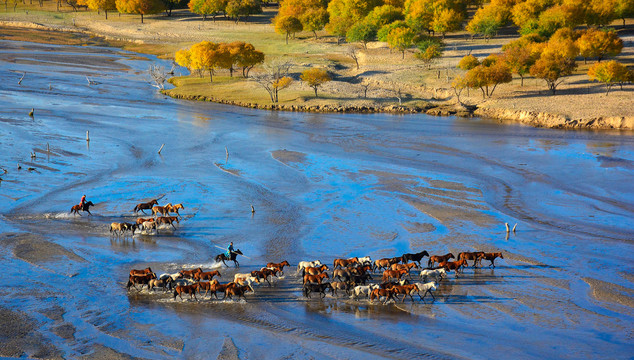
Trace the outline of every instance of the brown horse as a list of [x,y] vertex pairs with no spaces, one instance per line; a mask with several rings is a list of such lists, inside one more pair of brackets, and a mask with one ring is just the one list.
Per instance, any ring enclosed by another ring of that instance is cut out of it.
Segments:
[[163,279],[153,279],[148,282],[148,286],[149,290],[154,290],[155,287],[162,288],[166,291],[170,288],[173,287],[173,280],[171,277],[167,277]]
[[323,265],[316,267],[306,267],[301,271],[303,271],[302,276],[303,276],[306,274],[312,275],[316,275],[321,273],[329,269],[327,266],[328,265],[323,264]]
[[472,260],[474,261],[473,265],[474,269],[477,265],[477,264],[480,259],[484,254],[484,252],[462,252],[458,254],[458,260],[462,260],[463,259],[468,260]]
[[342,280],[343,277],[344,281],[348,281],[351,277],[352,275],[348,269],[334,269],[333,272],[333,279],[337,278],[338,280]]
[[139,291],[140,291],[136,286],[136,284],[140,284],[141,285],[141,289],[142,291],[143,285],[148,285],[148,289],[149,287],[149,283],[152,279],[156,279],[156,275],[153,273],[148,273],[150,274],[134,276],[136,275],[131,275],[127,284],[126,287],[128,290],[132,286]]
[[407,271],[411,279],[411,270],[414,268],[419,268],[417,264],[414,262],[406,264],[392,264],[391,266],[391,270],[399,270],[403,269],[407,270]]
[[231,282],[226,284],[220,284],[217,280],[213,280],[211,283],[211,287],[210,291],[212,295],[218,299],[217,294],[217,292],[220,292],[225,293],[225,297],[226,295],[226,289],[232,287],[238,286],[235,282]]
[[391,299],[393,299],[394,294],[391,289],[382,289],[378,288],[380,289],[375,289],[371,291],[370,297],[370,301],[372,301],[376,298],[380,300],[381,296],[382,297],[386,298],[383,304],[385,304]]
[[178,217],[174,216],[161,216],[163,217],[158,217],[156,220],[157,224],[167,224],[171,225],[175,230],[176,228],[173,224],[174,221],[178,223],[179,223],[179,221]]
[[247,285],[243,286],[235,285],[236,286],[228,287],[226,288],[224,298],[230,297],[228,298],[233,299],[232,296],[238,296],[238,300],[241,296],[246,301],[245,293],[248,292],[252,291],[251,287]]
[[266,267],[269,268],[278,268],[280,273],[284,274],[283,273],[283,268],[286,266],[290,266],[289,262],[285,260],[279,263],[275,263],[269,262]]
[[409,272],[405,269],[400,269],[402,270],[384,270],[382,278],[382,282],[389,282],[391,278],[393,278],[397,280],[400,280],[403,275]]
[[188,285],[182,285],[176,286],[173,294],[174,296],[174,301],[176,298],[176,296],[179,296],[182,301],[182,295],[183,293],[188,294],[190,294],[190,299],[194,299],[197,300],[195,293],[198,291],[199,283],[194,283],[196,284]]
[[137,218],[136,220],[136,224],[139,225],[140,225],[146,222],[153,222],[156,220],[153,218]]
[[336,296],[337,294],[337,290],[341,290],[345,291],[347,295],[350,295],[350,290],[351,286],[350,283],[346,282],[338,281],[334,281],[336,282],[331,282],[331,285],[333,289],[333,295]]
[[181,203],[174,205],[168,204],[164,207],[166,208],[168,212],[175,213],[178,215],[176,216],[180,216],[179,211],[179,209],[184,209],[184,206],[181,204],[183,203]]
[[113,222],[112,222],[110,226],[110,233],[114,233],[114,235],[119,236],[123,234],[125,230],[125,226],[123,223]]
[[370,265],[366,265],[362,266],[350,268],[349,267],[349,272],[353,275],[364,275],[372,270],[372,266]]
[[259,283],[259,279],[263,279],[266,280],[270,287],[272,285],[268,279],[269,276],[273,276],[277,277],[276,272],[273,270],[266,268],[261,268],[261,270],[255,270],[251,272],[251,276],[256,278],[256,279]]
[[493,253],[484,253],[483,255],[480,259],[480,264],[483,258],[490,261],[492,263],[488,266],[495,268],[494,262],[496,258],[500,257],[498,258],[504,259],[504,258],[501,252],[497,252]]
[[354,258],[344,259],[335,259],[333,263],[333,269],[340,267],[344,268],[354,264],[359,264],[359,262],[358,257],[352,257]]
[[180,273],[182,277],[187,278],[194,278],[194,275],[197,273],[201,273],[203,272],[201,268],[199,266],[199,268],[191,270],[183,270],[179,271],[179,275]]
[[149,274],[153,272],[150,267],[149,267],[142,270],[140,270],[132,269],[129,274],[131,276],[141,276]]
[[152,215],[155,216],[159,214],[160,214],[163,216],[168,216],[169,214],[167,210],[171,205],[172,204],[168,204],[164,206],[160,206],[156,205],[152,207]]
[[436,262],[440,264],[440,263],[448,261],[448,260],[454,258],[455,260],[455,256],[451,253],[446,254],[441,256],[439,255],[430,256],[430,258],[428,262],[428,267],[432,267]]
[[411,296],[410,297],[413,302],[414,300],[411,293],[418,292],[418,286],[414,284],[409,284],[411,285],[401,285],[393,286],[391,289],[395,297],[398,299],[398,295],[402,294],[404,295],[402,300],[403,304],[407,296]]
[[94,203],[91,201],[87,201],[83,206],[81,205],[75,205],[71,207],[70,213],[74,213],[76,215],[80,215],[81,217],[81,214],[79,214],[79,211],[83,211],[88,212],[88,214],[92,215],[89,209],[92,206],[94,206]]
[[314,275],[304,275],[303,280],[303,284],[310,283],[312,283],[321,284],[323,279],[325,278],[329,278],[328,274],[326,273],[320,273],[322,274]]
[[148,209],[148,210],[152,208],[153,205],[158,205],[158,203],[157,199],[154,199],[149,202],[145,203],[140,203],[135,206],[133,210],[133,212],[138,213],[138,211],[140,211],[145,214],[146,213],[142,210]]
[[199,280],[197,281],[204,280],[212,280],[214,275],[215,276],[221,277],[221,274],[216,270],[212,271],[206,272],[195,272],[193,275],[194,280]]
[[468,264],[466,259],[456,261],[452,262],[444,262],[439,264],[439,266],[443,268],[447,271],[455,270],[456,272],[456,277],[458,276],[458,272],[462,272],[461,267],[467,266]]
[[389,269],[389,267],[393,264],[400,262],[400,257],[398,258],[384,258],[377,260],[374,262],[373,271],[375,271],[385,269]]

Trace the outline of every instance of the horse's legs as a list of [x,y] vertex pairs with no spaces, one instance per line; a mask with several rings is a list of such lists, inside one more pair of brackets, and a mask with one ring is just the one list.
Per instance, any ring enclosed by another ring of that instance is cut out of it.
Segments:
[[88,215],[93,215],[91,213],[88,209],[84,210],[90,214]]
[[238,261],[234,259],[233,262],[234,260],[234,267],[239,267],[239,262]]

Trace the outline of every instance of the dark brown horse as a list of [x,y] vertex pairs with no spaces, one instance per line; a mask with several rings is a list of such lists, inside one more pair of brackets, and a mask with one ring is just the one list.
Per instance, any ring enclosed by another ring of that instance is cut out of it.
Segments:
[[142,289],[144,285],[148,285],[148,290],[149,288],[149,283],[152,279],[156,279],[156,275],[153,273],[148,273],[150,274],[135,276],[136,275],[131,275],[127,284],[126,287],[128,290],[132,286],[139,291],[140,291],[136,286],[136,284],[140,284]]
[[178,223],[179,223],[179,220],[177,216],[161,216],[163,217],[158,217],[156,220],[157,224],[168,224],[172,226],[175,230],[175,226],[173,224],[174,221]]
[[468,265],[467,260],[465,259],[464,259],[452,262],[443,262],[438,265],[443,268],[447,271],[455,270],[456,274],[456,278],[458,276],[458,272],[462,272],[460,267],[464,267]]
[[279,274],[279,275],[283,275],[283,268],[286,266],[290,266],[289,262],[285,260],[279,263],[273,263],[271,262],[267,263],[267,268],[272,268],[276,269]]
[[318,284],[306,283],[305,285],[304,283],[302,290],[304,294],[304,296],[310,298],[310,293],[315,292],[321,293],[320,294],[320,298],[324,298],[326,295],[325,291],[330,288],[331,294],[334,290],[330,283],[324,283]]
[[220,284],[217,280],[213,280],[211,283],[211,294],[218,299],[217,294],[217,292],[221,292],[225,293],[227,288],[232,287],[238,286],[235,282],[231,282],[226,284]]
[[426,250],[418,253],[408,253],[401,255],[403,263],[406,263],[410,261],[417,262],[419,266],[422,266],[420,262],[424,256],[428,256],[429,258],[429,254]]
[[261,268],[261,270],[255,270],[251,272],[251,276],[257,278],[255,279],[259,282],[260,279],[264,279],[269,285],[270,286],[272,285],[268,279],[269,276],[273,276],[277,277],[276,271],[266,268]]
[[402,270],[384,270],[382,278],[382,282],[389,282],[391,278],[393,278],[397,280],[400,280],[403,275],[409,272],[405,269],[400,269]]
[[233,299],[232,296],[238,296],[238,298],[242,297],[246,300],[245,293],[248,292],[252,291],[251,287],[247,285],[243,286],[235,285],[236,286],[228,287],[226,288],[224,298],[230,297],[228,298]]
[[190,294],[190,299],[192,298],[196,300],[198,300],[197,299],[195,294],[198,289],[199,283],[194,283],[196,284],[188,285],[180,285],[175,287],[174,294],[174,301],[176,298],[176,296],[179,296],[182,301],[182,295],[183,293],[188,294]]
[[430,256],[430,258],[428,262],[428,267],[432,267],[436,262],[439,263],[445,262],[453,258],[455,259],[455,257],[452,253],[450,253],[441,256],[439,255]]
[[380,300],[381,296],[385,298],[385,301],[382,303],[385,304],[391,299],[393,299],[394,294],[391,289],[382,289],[378,288],[380,289],[375,289],[371,291],[370,297],[370,301],[372,301],[376,298]]
[[84,211],[91,215],[92,215],[89,209],[92,206],[94,206],[94,203],[91,201],[87,201],[83,206],[81,205],[75,205],[71,207],[70,213],[74,213],[76,215],[80,215],[81,217],[81,214],[79,214],[79,211]]
[[404,302],[407,296],[411,296],[410,297],[413,302],[414,300],[411,293],[418,292],[418,286],[414,284],[409,284],[411,285],[401,285],[393,286],[391,289],[395,297],[398,299],[398,295],[402,294],[403,296],[402,302]]
[[138,211],[140,211],[145,214],[146,213],[142,210],[147,210],[151,209],[153,205],[158,205],[158,200],[156,199],[154,199],[149,202],[145,203],[140,203],[135,206],[133,210],[133,212],[138,213]]

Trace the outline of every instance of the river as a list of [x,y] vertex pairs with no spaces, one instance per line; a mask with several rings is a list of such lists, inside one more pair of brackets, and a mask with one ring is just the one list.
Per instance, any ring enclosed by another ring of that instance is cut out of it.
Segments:
[[[632,132],[562,131],[503,124],[488,119],[374,114],[323,114],[261,111],[202,102],[179,101],[163,96],[150,84],[146,69],[157,59],[110,48],[59,46],[0,41],[0,167],[0,227],[3,327],[8,345],[0,349],[0,355],[51,358],[248,358],[252,359],[333,358],[631,358],[634,317],[634,185],[634,139]],[[368,255],[375,259],[424,250],[437,255],[467,251],[503,252],[493,267],[468,268],[456,276],[453,272],[438,285],[434,298],[385,304],[340,295],[305,299],[295,267],[299,261],[318,259],[329,265],[334,259]],[[247,257],[239,257],[241,273],[255,270],[269,262],[290,261],[283,278],[256,287],[246,300],[174,299],[171,293],[125,290],[129,269],[150,267],[158,274],[199,267],[219,270],[225,283],[239,270],[216,263],[213,259],[231,240]],[[120,238],[109,234],[110,222],[134,221],[133,206],[155,198],[161,203],[184,203],[183,217],[175,229],[160,229],[159,234]],[[95,204],[89,217],[68,214],[84,193]],[[25,331],[16,318],[32,326]],[[507,234],[505,223],[517,229]]]

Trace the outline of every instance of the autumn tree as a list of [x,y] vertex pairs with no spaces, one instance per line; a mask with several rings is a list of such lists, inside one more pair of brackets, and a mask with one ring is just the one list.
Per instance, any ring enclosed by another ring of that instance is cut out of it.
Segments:
[[227,5],[228,0],[189,0],[188,7],[191,12],[202,16],[205,22],[207,15],[212,15],[214,22],[216,14],[224,11]]
[[320,86],[327,82],[332,80],[326,69],[312,68],[312,69],[308,69],[304,71],[300,77],[302,81],[304,81],[309,87],[314,88],[315,96],[318,97],[317,91]]
[[255,49],[253,45],[249,43],[239,42],[233,42],[233,46],[239,49],[235,58],[235,64],[242,69],[242,73],[243,77],[248,78],[249,76],[249,71],[255,66],[264,62],[265,57],[264,53]]
[[375,8],[365,17],[364,22],[365,22],[374,26],[376,30],[377,30],[386,25],[394,22],[400,20],[404,20],[403,10],[394,6],[390,5],[385,5],[381,6],[378,6]]
[[571,74],[577,66],[574,58],[565,56],[562,52],[554,51],[551,49],[545,49],[535,64],[531,66],[529,71],[532,76],[543,79],[554,96],[557,86],[563,82],[563,77]]
[[332,34],[339,37],[345,37],[346,34],[350,27],[367,16],[371,10],[377,6],[382,4],[382,0],[331,0],[328,5],[327,10],[329,14],[329,22],[326,27],[326,30]]
[[202,42],[192,45],[190,52],[190,67],[193,69],[197,69],[203,72],[208,72],[210,77],[210,82],[213,82],[213,75],[215,70],[218,66],[218,59],[219,61],[218,53],[219,45],[215,43],[207,41],[202,41]]
[[525,26],[529,21],[537,21],[539,14],[551,6],[556,2],[552,0],[527,0],[517,2],[513,7],[511,11],[512,15],[512,20],[517,26],[521,28]]
[[614,14],[615,18],[622,19],[624,27],[625,25],[625,19],[629,17],[634,17],[634,1],[630,0],[617,0],[615,6],[614,10]]
[[477,35],[482,35],[487,40],[496,34],[501,27],[505,25],[510,17],[510,8],[492,3],[480,9],[476,12],[472,20],[466,25],[466,30],[472,34]]
[[289,61],[278,61],[280,60],[264,65],[264,71],[253,75],[251,79],[263,87],[268,93],[272,102],[277,104],[279,101],[279,92],[292,84],[293,80],[288,74],[292,65]]
[[302,30],[303,28],[301,21],[297,17],[293,16],[284,16],[280,17],[276,17],[274,21],[275,31],[280,34],[285,34],[286,38],[286,44],[288,44],[288,40],[290,36]]
[[364,48],[367,49],[367,43],[374,40],[376,36],[377,31],[375,26],[369,23],[363,21],[357,23],[350,28],[348,30],[346,34],[346,41],[351,42],[361,42]]
[[512,81],[512,76],[511,71],[508,67],[505,62],[501,60],[499,56],[495,55],[491,55],[481,62],[481,64],[476,66],[467,72],[465,76],[466,85],[472,88],[480,88],[482,92],[483,98],[492,96],[497,86],[503,83],[508,83]]
[[405,0],[404,7],[405,20],[408,26],[414,30],[419,32],[431,30],[431,25],[434,18],[434,0]]
[[599,63],[606,56],[615,56],[621,53],[623,46],[623,42],[613,30],[608,31],[604,31],[594,28],[590,28],[581,35],[576,42],[577,46],[579,47],[580,55],[584,57],[584,62],[587,57],[596,57]]
[[465,56],[460,60],[458,64],[458,68],[467,71],[472,69],[479,65],[480,65],[480,61],[473,55],[470,54]]
[[529,74],[530,68],[536,61],[539,54],[533,48],[532,43],[518,40],[517,40],[508,44],[503,49],[504,53],[503,54],[502,59],[507,65],[513,73],[517,74],[521,79],[521,86],[523,86],[524,77]]
[[[329,16],[326,7],[326,2],[322,0],[285,0],[281,2],[277,17],[292,16],[298,18],[300,21],[304,30],[313,32],[316,39],[317,37],[317,31],[322,30],[328,22]],[[272,24],[275,26],[275,17]]]
[[262,4],[261,0],[229,0],[224,10],[227,16],[234,18],[236,23],[244,16],[246,22],[246,20],[250,15],[262,13]]
[[458,30],[462,27],[463,16],[462,14],[452,9],[443,8],[438,10],[434,13],[434,17],[431,26],[432,30],[435,32],[441,33],[444,40],[445,33]]
[[115,3],[117,9],[120,13],[139,14],[141,15],[141,23],[143,23],[144,15],[155,14],[159,13],[164,10],[164,6],[161,0],[116,0]]
[[606,86],[606,95],[608,95],[612,86],[616,84],[620,84],[622,89],[622,83],[629,81],[632,77],[632,71],[628,71],[627,67],[620,63],[614,60],[602,63],[596,63],[589,68],[588,75],[590,80],[603,82]]
[[108,11],[112,11],[117,9],[116,5],[115,0],[86,0],[86,5],[91,9],[96,11],[103,10],[105,13],[105,17],[107,20],[108,16]]
[[388,46],[392,49],[396,49],[402,52],[402,56],[403,60],[404,58],[405,51],[411,47],[415,35],[414,31],[408,28],[398,28],[391,30],[387,37]]
[[329,14],[325,8],[309,8],[301,15],[299,19],[302,24],[303,30],[309,31],[313,32],[315,39],[317,39],[317,31],[323,30],[328,22],[329,18]]
[[180,66],[188,68],[190,71],[194,69],[191,68],[191,53],[189,49],[180,49],[182,50],[178,50],[175,54],[175,59],[174,61]]

